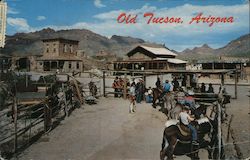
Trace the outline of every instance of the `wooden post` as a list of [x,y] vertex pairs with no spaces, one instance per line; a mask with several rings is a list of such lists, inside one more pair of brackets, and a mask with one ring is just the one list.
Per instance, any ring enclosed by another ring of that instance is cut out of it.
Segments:
[[[46,103],[44,106],[44,133],[48,132],[47,131],[47,121],[48,117],[47,119],[48,115],[48,106]],[[49,100],[48,99],[48,101],[49,101]]]
[[103,96],[106,97],[106,93],[104,92],[106,92],[105,85],[105,71],[103,71]]
[[125,73],[124,82],[123,94],[123,98],[126,99],[127,97],[127,73]]
[[221,76],[221,83],[224,87],[224,73],[222,73]]
[[14,108],[13,106],[14,111],[13,109],[14,119],[14,153],[16,153],[18,148],[18,144],[16,143],[18,143],[17,138],[18,138],[17,133],[17,102],[16,97],[13,98],[13,102]]
[[235,99],[237,99],[237,90],[238,76],[238,72],[236,68],[235,75],[235,87],[234,85],[235,89]]
[[231,125],[233,118],[234,115],[232,114],[229,122],[227,134],[227,138],[226,141],[228,142],[229,141],[229,137],[231,128]]
[[221,153],[221,140],[222,136],[221,129],[221,107],[220,103],[217,103],[217,108],[218,114],[217,112],[218,116],[218,155],[217,159],[221,160],[220,159]]

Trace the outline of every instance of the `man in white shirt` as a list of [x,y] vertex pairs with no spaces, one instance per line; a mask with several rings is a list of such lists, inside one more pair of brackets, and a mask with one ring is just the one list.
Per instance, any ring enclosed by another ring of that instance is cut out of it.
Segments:
[[179,116],[180,118],[180,122],[186,126],[191,130],[192,134],[192,144],[197,145],[198,145],[197,140],[197,132],[195,128],[196,127],[193,127],[190,123],[190,122],[195,120],[194,118],[189,115],[189,108],[186,106],[184,106],[182,112],[180,112]]

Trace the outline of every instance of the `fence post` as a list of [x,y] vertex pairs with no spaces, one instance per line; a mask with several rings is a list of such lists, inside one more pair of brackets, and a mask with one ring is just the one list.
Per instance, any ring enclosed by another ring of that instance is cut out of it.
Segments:
[[104,92],[106,92],[105,85],[105,71],[103,71],[103,96],[106,97],[106,93]]
[[235,97],[233,98],[237,99],[237,90],[238,76],[238,72],[236,68],[235,75],[235,87],[234,85],[235,89]]
[[217,104],[218,118],[217,117],[218,121],[218,155],[217,159],[220,159],[221,153],[221,135],[222,137],[221,128],[221,106],[219,102]]
[[17,101],[15,96],[13,99],[13,106],[14,104],[13,108],[14,120],[14,134],[15,132],[14,137],[14,153],[16,153],[18,148],[18,146],[17,142],[18,144],[17,140],[18,136],[17,138]]
[[[46,103],[44,106],[43,104],[44,108],[44,133],[48,132],[47,131],[47,121],[48,117],[47,119],[48,115],[48,107]],[[49,99],[48,100],[49,102]]]

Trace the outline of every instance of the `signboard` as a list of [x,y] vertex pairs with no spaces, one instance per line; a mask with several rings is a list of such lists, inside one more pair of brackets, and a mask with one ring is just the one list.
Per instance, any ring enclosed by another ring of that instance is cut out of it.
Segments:
[[6,17],[7,7],[7,3],[5,2],[0,1],[0,47],[2,47],[3,48],[5,44],[5,40],[6,24]]

